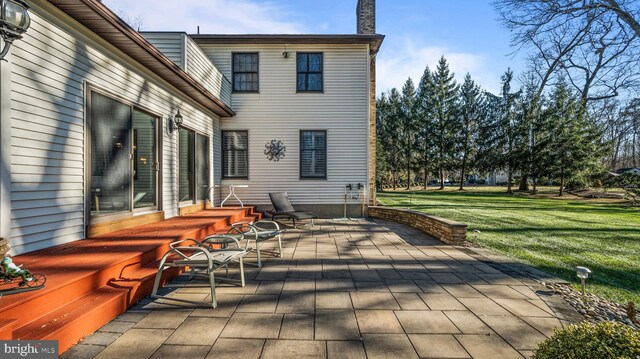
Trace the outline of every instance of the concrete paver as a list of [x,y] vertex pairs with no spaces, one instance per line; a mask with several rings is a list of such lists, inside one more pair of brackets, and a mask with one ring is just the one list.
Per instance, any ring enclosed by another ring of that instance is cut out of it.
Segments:
[[[350,220],[337,222],[321,221],[313,228],[306,226],[287,232],[283,241],[283,258],[265,257],[263,269],[246,267],[247,286],[243,288],[222,283],[217,289],[218,308],[179,306],[145,299],[128,312],[121,315],[63,355],[63,359],[78,358],[182,358],[356,358],[518,358],[531,355],[538,342],[551,335],[554,328],[561,325],[549,306],[523,282],[467,254],[464,250],[445,245],[409,227],[387,222]],[[189,277],[183,276],[176,280],[177,287],[162,289],[172,296],[206,301],[209,294],[205,282],[199,281],[200,287],[184,286]],[[274,245],[266,242],[264,249]]]
[[420,358],[471,358],[465,349],[460,344],[453,335],[433,334],[411,334],[409,337],[417,352]]

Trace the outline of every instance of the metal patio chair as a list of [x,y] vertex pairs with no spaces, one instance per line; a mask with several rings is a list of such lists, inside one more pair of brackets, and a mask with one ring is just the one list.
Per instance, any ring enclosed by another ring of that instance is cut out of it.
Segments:
[[[188,239],[173,242],[170,246],[170,250],[163,255],[158,268],[151,297],[192,304],[202,304],[199,302],[159,295],[157,295],[163,271],[170,268],[183,267],[188,267],[190,271],[190,278],[197,277],[208,279],[211,292],[211,305],[214,309],[218,306],[215,289],[215,280],[214,271],[224,267],[226,271],[226,276],[217,278],[221,281],[239,283],[243,288],[245,284],[244,267],[243,259],[247,251],[241,248],[240,241],[236,238],[224,235],[207,236],[203,241]],[[236,261],[239,265],[240,279],[230,278],[228,266]],[[194,242],[191,246],[184,245],[188,242]],[[230,247],[235,244],[235,248]]]
[[[261,253],[264,252],[281,257],[282,255],[282,235],[287,231],[279,226],[281,225],[274,221],[262,220],[254,222],[241,222],[233,223],[226,236],[238,236],[246,240],[245,250],[249,251],[255,251],[257,254],[257,267],[262,267]],[[272,239],[278,239],[278,252],[266,251],[261,250],[261,245],[266,241]],[[255,241],[255,248],[250,247],[251,240]]]

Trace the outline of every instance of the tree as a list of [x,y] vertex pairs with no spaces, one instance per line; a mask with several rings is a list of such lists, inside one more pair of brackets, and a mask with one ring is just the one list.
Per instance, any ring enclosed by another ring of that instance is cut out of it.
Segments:
[[600,156],[599,151],[601,135],[593,122],[589,120],[587,115],[582,107],[580,98],[571,92],[566,81],[561,78],[552,93],[546,113],[550,133],[548,142],[549,154],[549,166],[551,173],[560,181],[559,196],[563,195],[567,179],[574,178],[584,172],[595,167],[599,161]]
[[399,130],[401,134],[401,161],[406,174],[407,184],[405,189],[410,189],[411,183],[411,171],[415,165],[414,155],[416,144],[417,119],[416,108],[416,94],[415,87],[411,78],[408,78],[403,87],[402,92],[400,110],[400,126]]
[[389,115],[390,105],[385,93],[382,93],[381,97],[376,102],[376,179],[376,185],[379,191],[384,188],[385,178],[387,176],[389,169],[387,159],[387,155],[389,152],[390,146],[389,141],[389,137],[385,131],[389,128],[388,127],[385,122],[389,121]]
[[416,96],[416,109],[418,133],[417,136],[417,160],[423,172],[423,186],[426,191],[429,179],[431,170],[431,159],[433,155],[433,130],[434,126],[433,115],[433,101],[435,88],[432,73],[427,65],[424,71],[419,84]]
[[433,101],[434,127],[433,140],[434,138],[435,166],[439,176],[440,186],[440,190],[444,189],[444,184],[445,174],[452,166],[453,149],[455,144],[456,122],[456,118],[458,111],[458,86],[454,78],[454,74],[450,71],[449,66],[445,58],[441,57],[435,72],[433,73],[434,93]]
[[389,105],[386,119],[384,133],[387,139],[387,146],[385,150],[387,151],[389,168],[391,172],[393,189],[396,190],[398,183],[398,177],[400,170],[400,158],[399,153],[401,149],[401,140],[400,133],[398,130],[401,111],[401,97],[397,89],[394,88],[390,90],[388,103]]
[[497,144],[501,149],[501,155],[498,161],[506,170],[507,174],[507,193],[512,193],[513,172],[516,167],[518,154],[515,148],[516,144],[519,139],[518,126],[517,122],[520,116],[516,109],[516,102],[519,96],[519,92],[515,93],[511,92],[511,83],[513,79],[513,72],[509,68],[501,78],[502,83],[500,107],[500,116],[497,139]]
[[457,142],[460,149],[460,180],[459,191],[464,189],[465,176],[468,166],[469,159],[473,157],[473,152],[475,152],[475,145],[477,128],[481,112],[480,89],[471,78],[470,74],[467,73],[463,84],[460,90],[460,116],[461,124],[459,128],[458,138]]
[[562,73],[580,95],[582,106],[586,108],[589,102],[618,96],[621,91],[639,86],[640,75],[637,70],[640,63],[640,49],[638,45],[640,37],[640,0],[494,0],[493,4],[497,10],[501,21],[512,33],[512,44],[517,51],[524,48],[533,51],[530,58],[531,67],[539,76],[538,89],[536,99],[540,97],[547,85],[553,77]]

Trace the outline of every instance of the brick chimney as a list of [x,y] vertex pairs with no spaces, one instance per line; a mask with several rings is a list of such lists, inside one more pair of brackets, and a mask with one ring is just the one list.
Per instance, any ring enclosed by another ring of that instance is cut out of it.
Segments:
[[375,0],[358,0],[357,5],[356,13],[357,17],[357,34],[376,34],[375,25]]

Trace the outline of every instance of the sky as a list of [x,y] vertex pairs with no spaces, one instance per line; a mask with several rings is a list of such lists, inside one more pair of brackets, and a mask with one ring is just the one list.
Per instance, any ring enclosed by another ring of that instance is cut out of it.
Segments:
[[[411,77],[416,86],[427,64],[433,70],[441,56],[445,56],[458,81],[462,80],[467,72],[484,89],[495,93],[499,92],[500,76],[510,67],[517,75],[524,70],[526,54],[520,53],[514,54],[510,44],[509,32],[498,23],[496,13],[488,0],[377,0],[377,33],[387,36],[377,57],[377,90],[379,94],[395,87],[400,90],[407,78]],[[195,34],[198,25],[202,34],[282,34],[286,33],[337,34],[351,34],[356,32],[355,0],[173,0],[102,0],[114,12],[129,19],[141,18],[141,31],[184,31]]]

